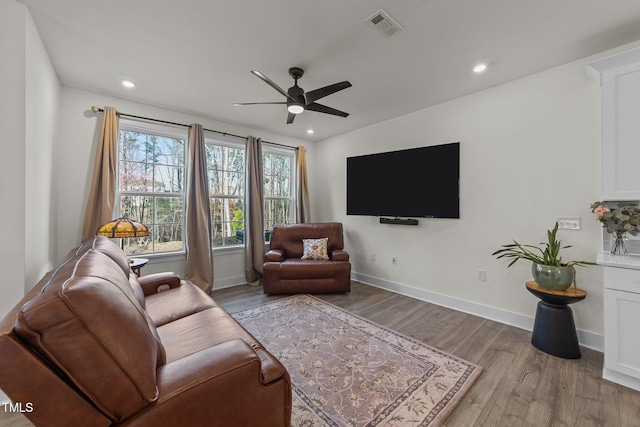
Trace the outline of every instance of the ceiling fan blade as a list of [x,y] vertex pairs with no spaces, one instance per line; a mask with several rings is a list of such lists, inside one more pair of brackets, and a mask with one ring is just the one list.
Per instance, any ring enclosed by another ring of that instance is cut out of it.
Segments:
[[255,102],[253,103],[233,103],[232,106],[255,105],[259,105],[278,104],[287,104],[287,102]]
[[292,97],[284,90],[274,82],[260,72],[256,70],[252,70],[251,73],[255,75],[261,79],[272,87],[287,98],[293,101],[297,101]]
[[347,81],[340,82],[311,91],[304,94],[306,104],[310,104],[314,102],[319,99],[342,90],[351,87],[351,83]]
[[289,124],[293,123],[294,119],[296,115],[297,114],[291,113],[289,111],[287,118],[287,124]]
[[314,102],[305,106],[305,109],[308,110],[328,114],[344,117],[349,116],[349,113],[344,112],[324,105],[320,104]]

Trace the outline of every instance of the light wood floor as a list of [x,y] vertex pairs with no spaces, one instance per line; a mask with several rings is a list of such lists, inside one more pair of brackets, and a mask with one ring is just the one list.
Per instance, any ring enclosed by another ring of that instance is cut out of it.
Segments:
[[[597,351],[581,348],[582,358],[577,360],[567,360],[548,355],[530,345],[531,332],[438,306],[359,283],[353,282],[350,294],[316,295],[320,298],[358,315],[484,367],[483,373],[446,421],[445,427],[494,426],[516,427],[567,426],[585,427],[592,426],[612,427],[621,426],[625,427],[640,426],[640,393],[601,379],[603,355]],[[285,296],[265,296],[261,288],[244,285],[213,292],[213,297],[227,311],[234,312]],[[22,416],[3,414],[0,407],[0,426],[32,426]]]

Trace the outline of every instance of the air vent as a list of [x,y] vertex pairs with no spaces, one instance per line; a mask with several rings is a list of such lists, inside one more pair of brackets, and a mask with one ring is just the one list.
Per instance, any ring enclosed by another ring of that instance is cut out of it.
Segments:
[[396,21],[387,14],[384,10],[381,9],[365,20],[370,22],[381,32],[387,37],[389,37],[399,31],[404,29]]

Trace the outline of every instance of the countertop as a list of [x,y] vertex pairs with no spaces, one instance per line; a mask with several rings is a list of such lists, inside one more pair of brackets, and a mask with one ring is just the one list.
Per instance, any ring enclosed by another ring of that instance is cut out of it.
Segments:
[[630,269],[640,270],[640,256],[636,255],[627,255],[623,256],[619,255],[613,255],[608,252],[599,252],[596,261],[598,265]]

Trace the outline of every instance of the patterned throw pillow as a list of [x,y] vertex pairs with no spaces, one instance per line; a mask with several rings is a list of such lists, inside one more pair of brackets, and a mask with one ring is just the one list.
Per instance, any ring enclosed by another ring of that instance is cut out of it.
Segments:
[[303,255],[301,259],[320,260],[324,259],[325,260],[329,259],[327,251],[328,238],[323,238],[319,239],[303,239]]

